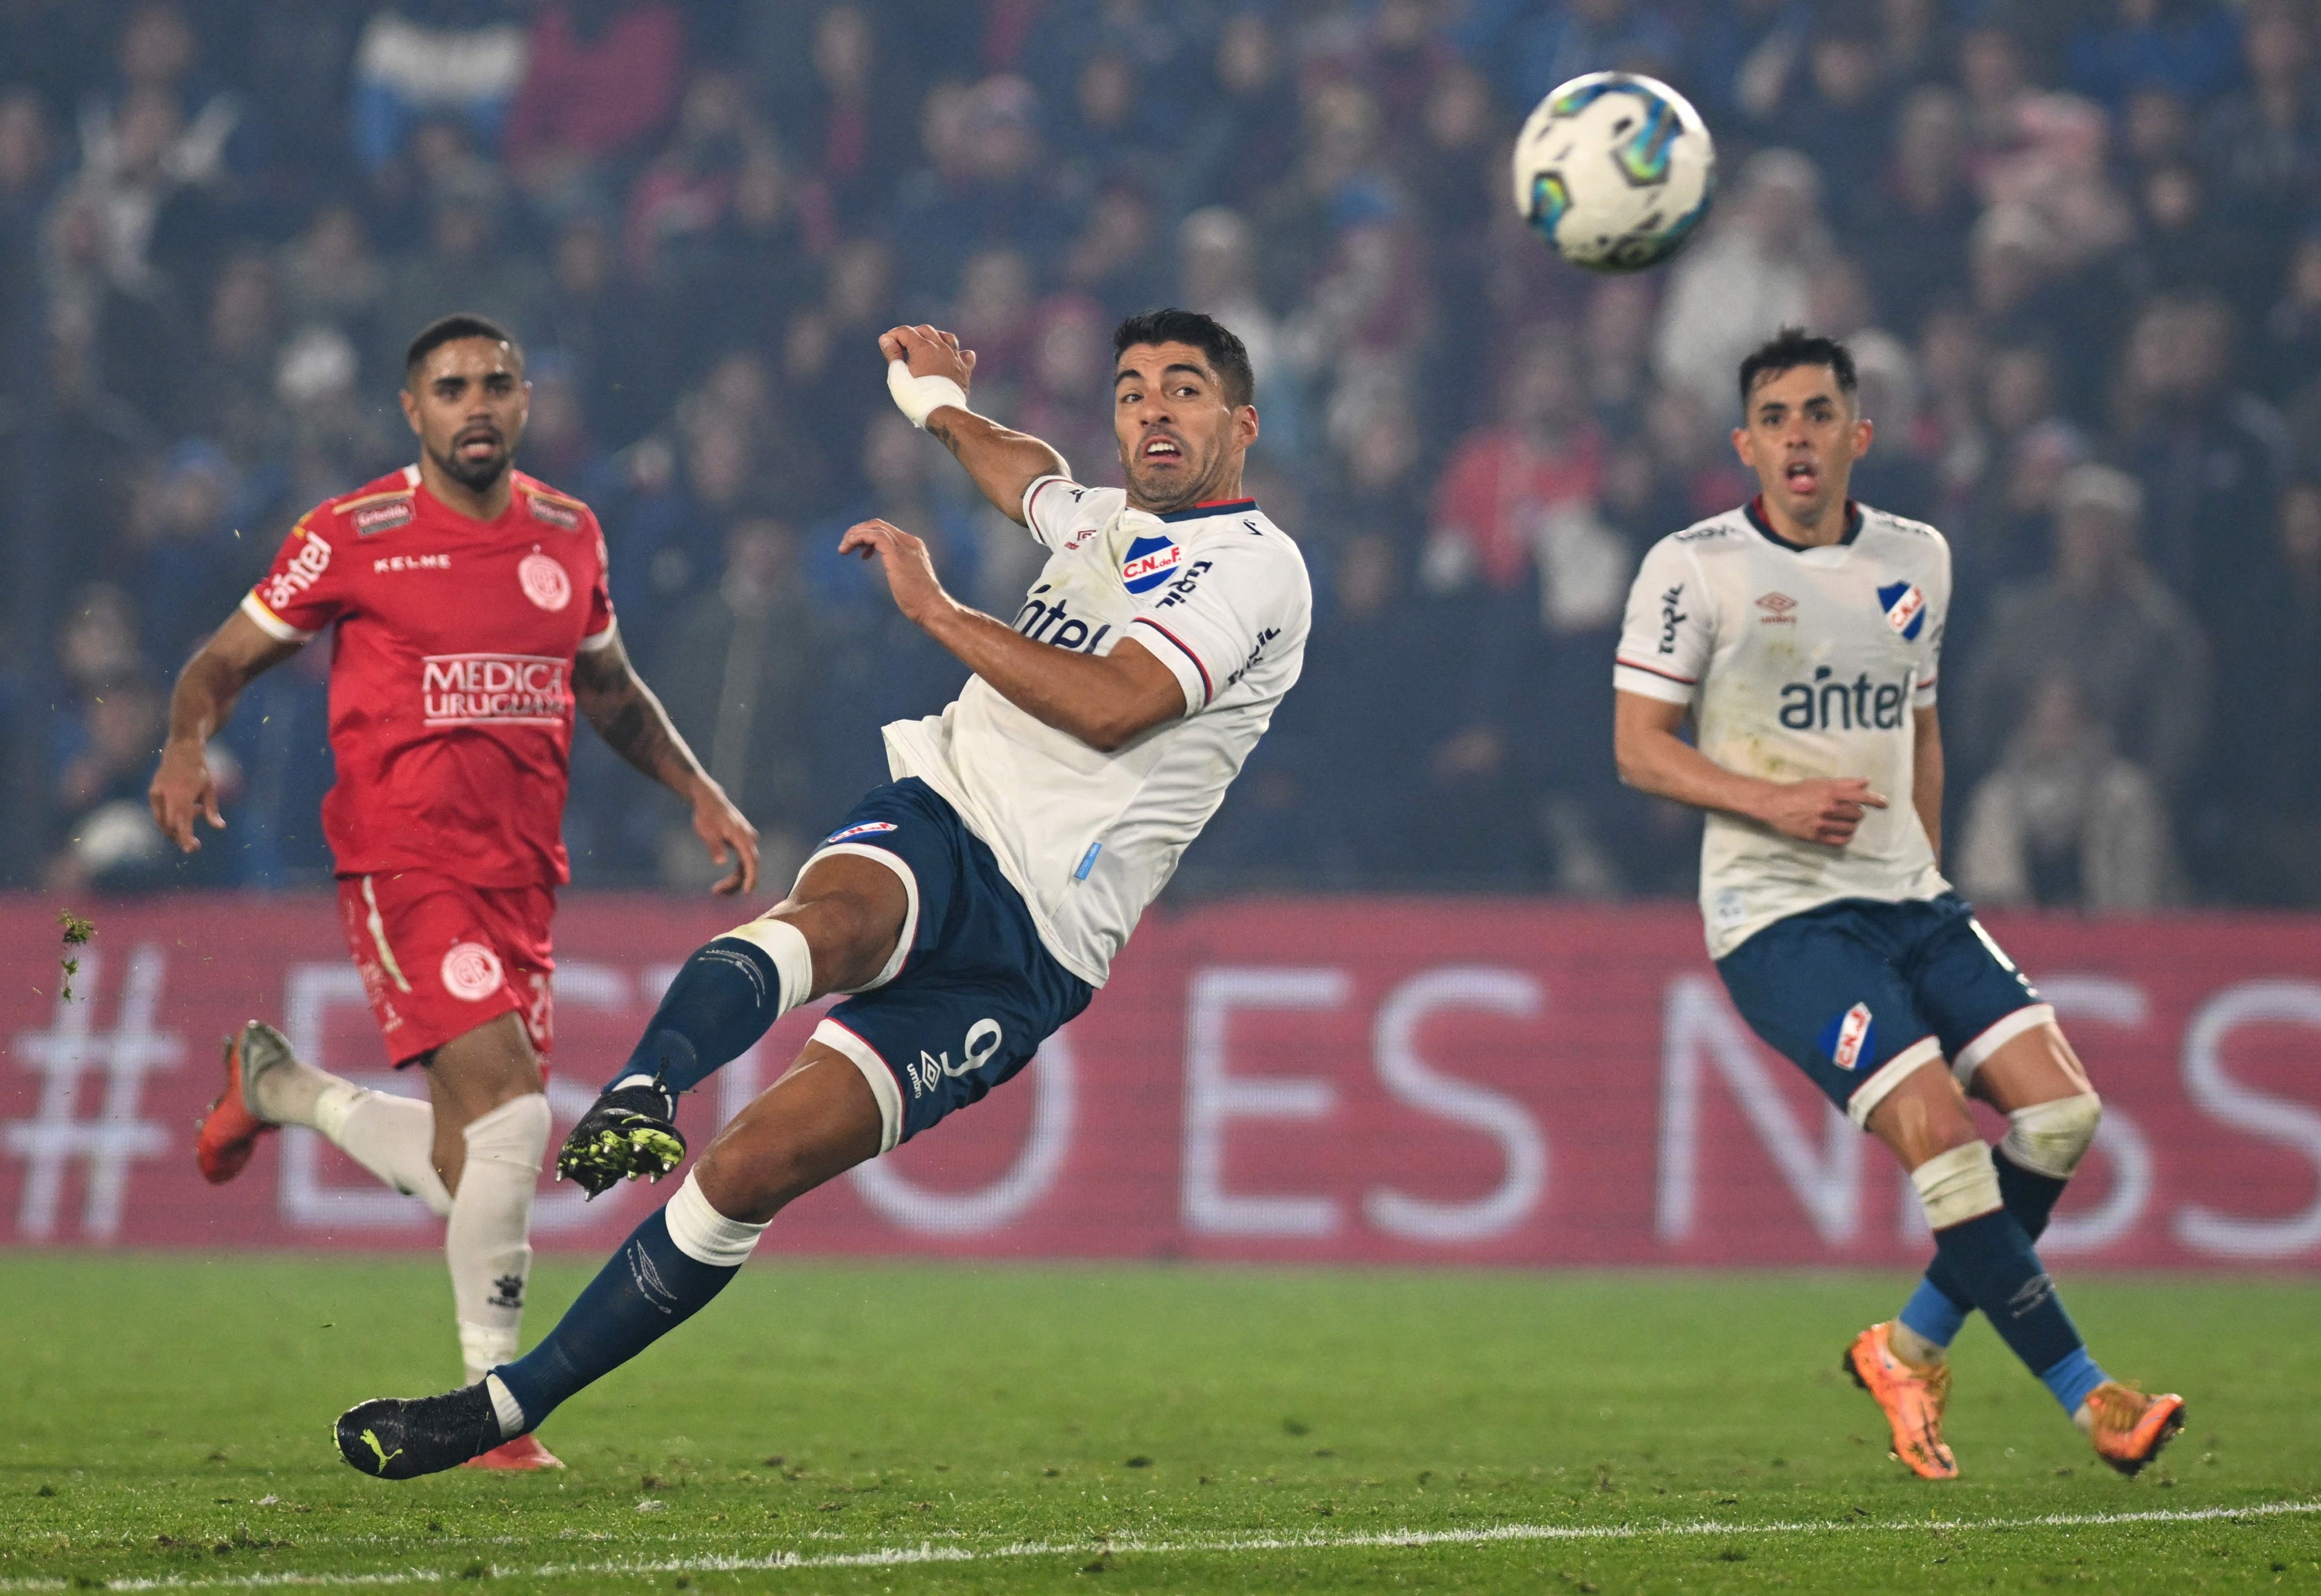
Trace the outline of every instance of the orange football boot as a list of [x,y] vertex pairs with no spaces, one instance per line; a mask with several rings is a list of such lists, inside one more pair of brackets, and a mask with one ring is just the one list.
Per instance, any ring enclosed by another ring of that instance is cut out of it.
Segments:
[[1942,1439],[1941,1422],[1951,1381],[1948,1364],[1922,1367],[1905,1362],[1890,1349],[1890,1322],[1880,1322],[1862,1331],[1849,1346],[1841,1366],[1882,1409],[1890,1429],[1894,1455],[1919,1477],[1929,1480],[1953,1480],[1959,1473],[1952,1454]]
[[506,1441],[460,1465],[464,1468],[511,1472],[565,1469],[566,1465],[545,1447],[532,1434],[527,1433]]
[[2089,1420],[2088,1432],[2098,1455],[2111,1467],[2130,1478],[2137,1474],[2186,1425],[2184,1400],[2174,1394],[2149,1396],[2118,1382],[2107,1380],[2084,1400]]
[[224,1089],[199,1122],[195,1147],[197,1164],[204,1180],[212,1184],[223,1184],[233,1179],[250,1161],[261,1136],[279,1127],[258,1117],[248,1106],[243,1094],[242,1039],[249,1035],[247,1027],[241,1035],[223,1040]]

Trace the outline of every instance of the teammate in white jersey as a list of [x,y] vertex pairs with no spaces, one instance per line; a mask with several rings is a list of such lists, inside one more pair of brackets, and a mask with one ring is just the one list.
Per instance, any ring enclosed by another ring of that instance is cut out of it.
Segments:
[[[2146,1396],[2107,1378],[2089,1355],[2032,1246],[2098,1129],[2101,1103],[2046,1006],[1939,872],[1943,763],[1935,684],[1951,583],[1948,547],[1934,529],[1852,502],[1847,483],[1874,430],[1858,410],[1852,359],[1841,343],[1791,328],[1749,356],[1739,371],[1743,418],[1733,442],[1761,488],[1751,504],[1664,538],[1647,553],[1632,589],[1616,665],[1616,757],[1625,782],[1706,810],[1700,893],[1710,953],[1740,1014],[1907,1169],[1934,1234],[1936,1259],[1899,1316],[1861,1333],[1843,1364],[1884,1409],[1898,1458],[1928,1480],[1958,1473],[1940,1426],[1949,1385],[1946,1347],[1977,1307],[2116,1469],[2134,1474],[2183,1427],[2181,1399]],[[1969,1093],[2001,1110],[2011,1126],[1994,1157],[1968,1114]]]
[[460,1391],[423,1400],[366,1401],[338,1420],[341,1455],[364,1472],[398,1479],[443,1470],[537,1427],[556,1405],[691,1316],[734,1274],[776,1213],[796,1197],[920,1132],[1014,1076],[1105,981],[1111,961],[1209,817],[1299,673],[1312,602],[1302,556],[1241,490],[1243,454],[1259,434],[1248,354],[1237,336],[1206,315],[1169,309],[1133,317],[1115,333],[1115,429],[1128,488],[1083,488],[1053,449],[968,410],[975,354],[933,327],[897,327],[882,336],[890,390],[905,414],[949,446],[984,493],[1051,551],[1013,625],[963,606],[942,589],[919,538],[879,520],[851,526],[840,547],[879,561],[895,603],[976,673],[942,716],[885,728],[893,782],[869,794],[809,860],[782,904],[697,951],[680,971],[630,1059],[567,1139],[557,1166],[596,1194],[622,1179],[670,1172],[686,1152],[673,1124],[676,1098],[754,1044],[783,1012],[829,992],[850,995],[829,1011],[790,1070],[723,1129],[667,1206],[642,1224],[535,1351]]

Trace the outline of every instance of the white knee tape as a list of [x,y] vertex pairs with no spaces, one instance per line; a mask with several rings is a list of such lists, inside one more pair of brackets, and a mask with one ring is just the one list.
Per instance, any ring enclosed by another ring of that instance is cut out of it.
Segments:
[[514,1099],[469,1123],[461,1132],[470,1163],[481,1160],[517,1165],[536,1175],[552,1129],[552,1117],[544,1093],[532,1092]]
[[2098,1130],[2101,1117],[2101,1100],[2095,1093],[2085,1093],[2021,1108],[2008,1113],[2009,1127],[2000,1147],[2011,1162],[2024,1169],[2058,1180],[2069,1180],[2080,1163]]
[[776,999],[783,1013],[806,1002],[814,987],[813,950],[803,934],[787,920],[763,917],[724,934],[724,938],[746,941],[765,953],[774,962],[781,989]]
[[1929,1227],[1938,1231],[2001,1208],[2002,1198],[1989,1145],[1977,1140],[1936,1155],[1910,1172],[1910,1179],[1918,1194]]
[[715,1267],[737,1267],[750,1256],[768,1225],[731,1219],[719,1213],[702,1193],[692,1171],[687,1175],[662,1214],[672,1243],[685,1254],[702,1263]]

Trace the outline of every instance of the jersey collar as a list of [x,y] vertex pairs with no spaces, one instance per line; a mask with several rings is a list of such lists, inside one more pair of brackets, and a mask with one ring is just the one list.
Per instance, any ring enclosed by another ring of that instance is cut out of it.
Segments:
[[1847,499],[1845,506],[1846,518],[1844,532],[1835,545],[1807,545],[1795,543],[1775,532],[1761,511],[1761,494],[1754,497],[1743,506],[1743,513],[1753,529],[1769,541],[1784,549],[1796,552],[1807,552],[1822,546],[1845,547],[1853,543],[1861,532],[1863,523],[1861,509],[1857,501]]
[[1156,518],[1168,524],[1242,511],[1257,510],[1257,502],[1253,497],[1230,500],[1200,502],[1186,509],[1160,515]]

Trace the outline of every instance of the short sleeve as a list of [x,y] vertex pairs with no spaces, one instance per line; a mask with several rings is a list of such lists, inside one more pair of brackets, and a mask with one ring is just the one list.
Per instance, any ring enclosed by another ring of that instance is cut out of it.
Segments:
[[1300,627],[1306,598],[1302,566],[1256,535],[1215,541],[1189,554],[1179,575],[1151,594],[1127,633],[1170,668],[1184,689],[1188,716],[1200,713],[1239,681],[1243,672],[1276,638]]
[[1951,583],[1950,558],[1946,543],[1943,548],[1935,593],[1930,597],[1920,661],[1916,668],[1911,702],[1914,710],[1931,709],[1936,705],[1942,649],[1946,627]]
[[286,643],[305,643],[340,617],[345,606],[342,570],[334,568],[332,545],[304,518],[290,531],[269,571],[242,600],[241,611],[272,638]]
[[588,615],[586,628],[578,646],[579,652],[593,652],[610,646],[616,636],[616,617],[609,593],[608,576],[609,561],[607,546],[599,529],[596,535],[597,565],[590,588]]
[[1024,505],[1024,523],[1036,540],[1053,551],[1072,546],[1079,535],[1100,531],[1126,499],[1121,489],[1091,488],[1061,476],[1052,474],[1038,478],[1026,488]]
[[1714,614],[1695,557],[1672,537],[1657,543],[1647,554],[1631,588],[1616,659],[1615,689],[1674,704],[1692,704],[1714,645]]

